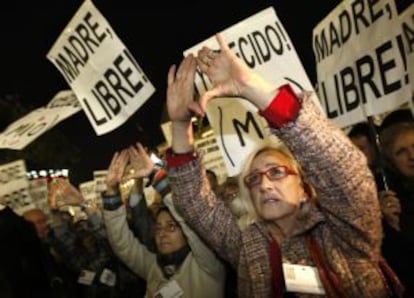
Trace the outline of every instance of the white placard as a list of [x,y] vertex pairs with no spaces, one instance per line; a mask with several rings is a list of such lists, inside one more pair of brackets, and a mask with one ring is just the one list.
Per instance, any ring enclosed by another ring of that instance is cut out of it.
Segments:
[[402,35],[405,46],[406,60],[405,62],[407,67],[408,77],[409,82],[411,87],[411,98],[410,105],[413,115],[414,113],[414,4],[412,4],[405,10],[404,10],[400,16],[401,24],[402,22]]
[[89,0],[85,0],[81,6],[63,31],[47,55],[48,59],[56,66],[79,99],[81,105],[97,135],[108,133],[121,125],[144,104],[153,93],[155,89],[129,51],[115,33],[108,22]]
[[24,160],[18,160],[0,166],[0,204],[9,206],[12,209],[18,214],[21,215],[26,211],[35,207],[29,192],[29,182],[26,173],[26,166]]
[[226,179],[228,175],[223,157],[220,148],[212,130],[203,133],[202,138],[195,141],[195,147],[202,153],[203,159],[203,164],[205,168],[213,171],[217,175],[218,184],[222,184]]
[[32,199],[34,205],[38,208],[42,210],[45,214],[49,214],[50,210],[48,202],[48,183],[47,178],[37,178],[39,179],[34,179],[29,181],[29,192]]
[[95,170],[97,171],[93,171],[93,175],[95,184],[95,189],[96,193],[100,198],[100,194],[106,190],[106,181],[105,183],[106,176],[108,171],[106,170]]
[[[313,90],[313,87],[305,71],[293,45],[287,33],[273,8],[270,7],[240,22],[221,32],[231,49],[252,68],[276,86],[287,83],[291,84],[295,91]],[[208,107],[207,116],[219,143],[229,176],[235,176],[240,172],[249,153],[266,142],[269,136],[269,132],[266,128],[266,121],[257,113],[257,109],[248,102],[237,99],[222,98],[210,102]],[[185,56],[191,53],[197,56],[197,51],[205,46],[215,49],[220,48],[214,36],[185,51]],[[196,79],[196,87],[200,94],[211,88],[211,84],[203,74],[197,72]]]
[[22,149],[32,142],[41,135],[65,119],[81,110],[79,103],[74,94],[71,90],[64,90],[57,93],[48,104],[47,106],[36,109],[9,125],[0,135],[0,148],[6,148],[18,150]]
[[96,207],[97,205],[97,198],[98,198],[96,190],[96,181],[94,180],[90,180],[92,181],[87,181],[79,184],[79,189],[87,205]]
[[333,11],[313,29],[313,50],[315,56],[318,80],[318,91],[322,105],[327,116],[335,121],[342,128],[366,120],[367,116],[377,115],[396,108],[408,100],[410,91],[407,71],[404,67],[403,59],[404,55],[401,33],[401,26],[394,0],[362,1],[344,0]]

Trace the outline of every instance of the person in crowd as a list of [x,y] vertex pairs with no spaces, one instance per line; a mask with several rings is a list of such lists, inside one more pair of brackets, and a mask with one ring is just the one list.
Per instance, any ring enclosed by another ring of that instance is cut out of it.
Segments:
[[390,190],[382,194],[381,202],[385,221],[384,230],[383,253],[393,269],[397,272],[402,281],[414,296],[413,288],[414,280],[412,273],[412,268],[414,268],[414,122],[401,122],[390,125],[381,132],[380,139],[390,179]]
[[219,188],[219,186],[218,179],[216,174],[213,170],[207,169],[206,172],[207,177],[213,191],[217,192]]
[[143,179],[133,179],[134,181],[129,194],[128,203],[126,207],[129,212],[130,216],[130,227],[135,237],[151,251],[156,253],[156,247],[153,229],[155,222],[154,218],[153,213],[147,204],[147,200],[145,196],[144,189],[144,184]]
[[17,214],[9,207],[0,204],[0,235],[1,239],[0,250],[0,297],[5,298],[47,297],[53,297],[50,288],[47,272],[47,268],[45,268],[43,260],[43,251],[40,240],[37,236],[33,225]]
[[49,225],[49,219],[43,210],[36,208],[32,208],[23,213],[24,219],[33,224],[38,237],[41,241],[42,245],[43,256],[42,260],[47,272],[47,276],[51,290],[52,297],[77,297],[77,294],[75,290],[75,278],[68,268],[64,264],[62,258],[57,251],[54,245],[55,241],[56,241],[54,232]]
[[[140,144],[115,153],[109,167],[106,180],[107,190],[103,195],[104,219],[109,241],[116,255],[134,272],[147,281],[147,290],[146,297],[224,297],[224,286],[225,274],[224,267],[213,253],[186,224],[175,210],[172,204],[171,196],[168,192],[168,183],[165,170],[154,167],[154,163]],[[138,178],[149,177],[151,184],[163,197],[163,202],[167,208],[163,207],[156,212],[154,231],[157,252],[153,253],[144,246],[133,234],[126,222],[126,212],[119,195],[119,183],[124,179]],[[125,168],[129,162],[134,169],[133,176],[124,176]]]
[[47,216],[41,209],[37,208],[27,210],[23,215],[23,216],[27,221],[31,222],[34,226],[39,239],[45,240],[49,234],[50,230],[50,229]]
[[[78,282],[82,284],[81,289],[81,297],[90,298],[112,298],[119,297],[119,289],[117,285],[118,280],[118,264],[106,238],[102,238],[97,234],[89,229],[82,228],[77,230],[76,234],[77,238],[75,244],[75,248],[78,253],[78,259],[75,263],[76,267],[76,271],[80,273],[79,276]],[[82,277],[90,275],[95,277],[90,280],[82,279]]]
[[[175,206],[189,224],[221,256],[232,264],[238,273],[238,293],[240,297],[282,297],[288,292],[307,295],[324,293],[330,297],[387,297],[391,294],[380,269],[382,232],[380,207],[373,176],[361,151],[356,148],[345,134],[328,120],[315,105],[315,93],[309,92],[297,95],[289,85],[273,86],[247,66],[229,47],[221,34],[216,35],[221,51],[214,51],[207,47],[201,48],[196,58],[191,54],[184,58],[178,68],[174,65],[168,70],[167,109],[172,125],[172,144],[166,154],[169,179]],[[236,219],[222,201],[217,199],[207,181],[200,154],[195,150],[191,120],[192,115],[205,116],[208,101],[219,96],[244,98],[256,106],[285,146],[266,146],[253,153],[240,174],[240,196],[249,207],[248,211],[254,222],[242,231],[239,227]],[[212,81],[212,88],[202,95],[198,101],[194,101],[194,79],[197,66]],[[319,277],[306,286],[293,278],[303,270]]]
[[354,125],[348,133],[348,136],[357,148],[358,148],[362,151],[367,159],[368,165],[374,175],[375,180],[377,184],[377,189],[380,191],[385,189],[387,184],[385,174],[380,158],[380,148],[377,147],[377,136],[379,132],[379,127],[373,124],[372,128],[368,122],[361,122]]
[[[57,252],[64,264],[75,277],[76,285],[77,297],[88,298],[101,298],[99,297],[112,298],[119,297],[120,290],[119,275],[119,262],[113,253],[106,237],[106,233],[101,214],[97,207],[86,203],[83,197],[74,186],[66,185],[65,182],[59,181],[63,189],[68,191],[64,192],[60,191],[61,187],[56,185],[53,191],[59,193],[50,193],[51,200],[49,200],[49,204],[52,211],[53,231],[53,238],[50,239],[53,247]],[[76,210],[72,216],[64,210],[71,210]]]
[[220,185],[219,195],[225,204],[232,212],[237,218],[241,218],[246,212],[246,209],[239,197],[239,192],[238,177],[227,177],[226,181]]
[[414,122],[414,117],[412,112],[408,109],[397,109],[387,114],[381,122],[380,129],[380,131],[384,130],[388,127],[393,125],[394,124],[403,122],[407,122],[411,123]]

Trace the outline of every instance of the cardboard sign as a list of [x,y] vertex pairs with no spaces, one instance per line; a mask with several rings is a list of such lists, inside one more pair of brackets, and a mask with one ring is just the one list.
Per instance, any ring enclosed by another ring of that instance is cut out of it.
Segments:
[[[276,87],[289,82],[297,92],[304,90],[314,90],[292,43],[287,33],[273,8],[270,7],[240,22],[221,32],[228,43],[229,47],[250,67],[266,78],[270,82],[274,83]],[[256,147],[268,142],[271,137],[265,120],[259,116],[255,107],[245,100],[230,98],[213,99],[209,104],[207,114],[223,156],[229,176],[234,176],[240,173],[246,159]],[[185,51],[184,56],[192,53],[196,56],[198,50],[205,46],[215,49],[220,48],[214,36],[208,39]],[[196,79],[196,87],[200,95],[211,88],[211,84],[205,75],[197,72]]]
[[18,160],[0,166],[0,204],[9,206],[12,209],[18,214],[21,215],[26,211],[35,208],[31,197],[29,191],[29,182],[26,173],[26,166],[24,160]]
[[92,2],[87,0],[81,6],[61,34],[47,55],[48,59],[56,66],[79,99],[81,105],[97,135],[108,133],[121,125],[145,103],[155,90],[153,86],[131,54],[118,37],[105,18],[95,7]]
[[24,148],[41,135],[65,119],[80,111],[81,109],[79,103],[71,90],[65,90],[57,93],[48,104],[46,107],[42,107],[32,111],[28,114],[9,125],[0,135],[0,148],[6,148],[20,150]]
[[366,120],[367,116],[377,115],[400,106],[410,98],[410,86],[408,78],[407,68],[404,64],[405,55],[400,22],[394,0],[364,1],[357,2],[350,0],[341,2],[331,13],[313,29],[313,49],[315,57],[317,70],[319,96],[327,116],[332,119],[341,127],[348,126]]

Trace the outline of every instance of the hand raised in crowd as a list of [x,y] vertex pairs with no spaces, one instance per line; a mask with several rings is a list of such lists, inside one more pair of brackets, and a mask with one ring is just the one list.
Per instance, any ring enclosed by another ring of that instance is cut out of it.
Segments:
[[213,86],[213,88],[202,95],[198,103],[194,103],[190,105],[190,109],[198,115],[205,115],[207,103],[212,99],[218,97],[242,97],[250,101],[260,109],[265,109],[270,103],[276,93],[276,91],[272,84],[266,81],[258,75],[243,62],[229,47],[221,34],[217,34],[216,38],[220,46],[220,51],[215,51],[207,47],[204,47],[198,51],[197,60],[198,68],[207,75]]
[[137,143],[135,146],[131,146],[127,149],[129,157],[129,163],[133,170],[133,173],[128,174],[124,176],[123,181],[131,179],[142,178],[149,176],[155,164],[151,159],[147,152],[141,144]]
[[193,139],[191,121],[191,112],[189,109],[190,104],[193,103],[194,97],[194,81],[197,63],[193,55],[189,55],[184,58],[177,69],[175,65],[172,65],[169,70],[168,76],[167,97],[167,108],[170,119],[172,123],[172,133],[174,136],[172,143],[172,149],[177,153],[187,152],[193,150]]
[[385,220],[391,227],[398,231],[400,230],[400,221],[401,207],[400,202],[395,192],[391,190],[387,190],[389,191],[384,191],[380,192],[380,204],[382,213]]
[[54,210],[60,208],[64,206],[71,206],[69,205],[76,206],[81,205],[85,201],[80,191],[67,180],[62,178],[54,178],[50,183],[49,188],[49,192],[48,201],[50,209]]
[[194,99],[194,80],[196,69],[196,60],[193,55],[189,55],[184,58],[177,69],[176,65],[172,65],[169,70],[168,75],[167,102],[167,107],[170,119],[172,122],[187,121],[191,121],[191,113],[187,107]]
[[125,172],[126,167],[129,161],[129,155],[127,149],[125,149],[120,152],[115,152],[109,166],[107,175],[105,180],[107,188],[106,193],[108,195],[116,195],[119,191],[118,187],[121,182]]

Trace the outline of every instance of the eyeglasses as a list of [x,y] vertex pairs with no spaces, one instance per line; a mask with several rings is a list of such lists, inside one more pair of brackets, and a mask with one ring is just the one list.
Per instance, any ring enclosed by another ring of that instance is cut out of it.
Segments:
[[154,229],[156,235],[157,233],[157,235],[161,234],[162,231],[167,232],[172,232],[176,231],[179,226],[177,223],[172,222],[168,222],[165,226],[160,225],[156,225]]
[[289,175],[297,175],[297,173],[285,166],[273,166],[271,167],[261,171],[255,171],[249,174],[244,177],[244,182],[246,186],[250,189],[255,186],[260,184],[262,180],[262,175],[266,175],[267,178],[272,181],[279,180]]

